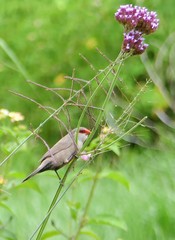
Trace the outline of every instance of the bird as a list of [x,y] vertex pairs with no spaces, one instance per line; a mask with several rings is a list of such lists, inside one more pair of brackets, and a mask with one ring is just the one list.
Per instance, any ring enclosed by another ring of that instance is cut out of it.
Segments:
[[51,148],[43,155],[40,161],[40,165],[29,175],[25,178],[22,182],[26,181],[37,174],[48,170],[54,170],[56,173],[59,179],[61,180],[60,176],[58,175],[57,170],[61,168],[70,162],[73,158],[77,156],[78,153],[81,149],[88,136],[91,132],[90,130],[84,127],[78,127],[80,128],[75,128],[62,138]]

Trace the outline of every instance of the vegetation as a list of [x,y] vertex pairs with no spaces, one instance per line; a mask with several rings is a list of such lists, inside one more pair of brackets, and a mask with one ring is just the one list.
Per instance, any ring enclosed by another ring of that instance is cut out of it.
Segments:
[[[169,0],[166,4],[159,0],[155,3],[148,1],[131,1],[135,5],[140,5],[157,12],[160,19],[160,25],[157,32],[146,37],[146,41],[149,45],[144,54],[140,56],[120,55],[116,61],[122,45],[123,27],[114,19],[114,14],[120,5],[129,3],[125,1],[115,2],[110,0],[104,1],[71,1],[66,0],[42,1],[21,1],[15,0],[11,2],[2,0],[0,9],[1,21],[0,30],[1,34],[0,45],[0,141],[1,158],[0,175],[0,239],[97,239],[137,240],[144,239],[173,240],[175,235],[174,224],[175,217],[174,202],[175,196],[174,171],[175,167],[174,156],[174,85],[174,23],[173,0]],[[83,125],[94,130],[84,149],[93,155],[89,161],[83,161],[79,159],[58,172],[65,182],[61,186],[54,172],[45,172],[22,184],[23,178],[38,166],[38,161],[46,150],[45,140],[50,147],[66,133],[66,128],[73,128],[79,125]],[[52,210],[47,216],[48,208]],[[48,222],[44,221],[48,217]]]

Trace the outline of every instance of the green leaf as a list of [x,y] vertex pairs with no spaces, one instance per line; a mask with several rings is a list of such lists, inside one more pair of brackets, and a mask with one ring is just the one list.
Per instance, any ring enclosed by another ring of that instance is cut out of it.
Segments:
[[118,157],[120,154],[120,152],[118,144],[114,143],[116,144],[113,144],[107,148],[116,154]]
[[44,234],[43,235],[41,239],[43,240],[53,237],[53,236],[57,236],[63,234],[59,231],[50,231]]
[[111,179],[115,181],[116,181],[124,186],[129,190],[130,189],[130,185],[129,182],[123,174],[117,171],[116,171],[105,170],[103,171],[99,174],[99,178],[106,178]]
[[81,230],[81,232],[80,233],[91,237],[92,238],[98,240],[102,239],[99,237],[98,236],[97,234],[90,230]]
[[98,137],[96,138],[95,138],[90,142],[89,147],[88,145],[85,149],[86,151],[90,151],[96,149],[96,148],[99,144],[100,142],[100,138]]
[[71,216],[75,221],[77,219],[78,211],[80,208],[81,207],[81,203],[79,202],[75,202],[67,201],[68,206],[69,206]]
[[39,186],[38,183],[37,183],[33,181],[29,181],[22,183],[22,182],[17,186],[15,187],[18,188],[22,188],[20,187],[25,188],[30,188],[40,193],[41,195],[42,193],[42,191]]
[[1,207],[7,210],[13,214],[14,214],[12,210],[5,204],[2,202],[0,202],[0,207]]
[[127,231],[127,227],[125,222],[122,220],[118,219],[114,216],[106,214],[103,214],[91,219],[88,221],[90,224],[105,225],[106,225],[119,228],[123,230]]
[[1,231],[1,233],[0,238],[1,236],[0,240],[4,239],[5,240],[17,240],[17,237],[15,236],[16,235],[11,232],[7,230],[2,231],[4,232]]

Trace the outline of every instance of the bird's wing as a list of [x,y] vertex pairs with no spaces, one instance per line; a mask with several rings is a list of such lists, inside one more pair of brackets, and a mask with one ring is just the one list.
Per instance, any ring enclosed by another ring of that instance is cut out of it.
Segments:
[[[75,153],[73,154],[76,154],[76,147],[77,149],[75,142],[75,141],[71,135],[69,134],[65,136],[59,141],[50,149],[45,153],[41,159],[41,162],[45,160],[46,158],[51,157],[60,152],[60,153],[65,150],[69,148],[75,149]],[[71,156],[68,157],[71,159],[73,157],[71,153]]]

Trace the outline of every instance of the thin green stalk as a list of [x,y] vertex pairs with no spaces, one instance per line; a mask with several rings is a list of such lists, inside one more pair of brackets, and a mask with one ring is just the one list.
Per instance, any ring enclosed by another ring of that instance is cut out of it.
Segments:
[[[108,93],[103,103],[102,107],[104,110],[112,94],[112,92],[116,83],[116,80],[118,76],[123,62],[121,61],[119,64],[117,71],[113,79],[109,89],[108,92]],[[94,129],[95,127],[95,131],[99,125],[104,113],[105,112],[100,112],[96,121],[95,125]]]
[[[77,159],[76,158],[72,160],[67,169],[64,175],[56,192],[52,201],[48,210],[48,213],[45,218],[41,225],[36,230],[32,235],[30,238],[30,240],[33,239],[34,236],[38,230],[39,230],[38,234],[36,238],[36,240],[40,240],[42,236],[44,230],[46,226],[53,209],[55,206],[57,202],[57,200],[59,196],[64,185],[67,178],[68,174],[72,168],[74,163]],[[40,231],[39,229],[40,227]]]
[[21,74],[23,75],[25,79],[30,79],[30,76],[29,75],[18,59],[14,52],[10,49],[6,42],[2,39],[0,39],[0,44],[1,48],[5,51],[8,56],[16,65]]
[[80,221],[80,223],[76,233],[74,237],[70,238],[73,240],[77,240],[81,231],[81,230],[83,227],[85,223],[85,219],[91,203],[94,193],[96,185],[97,185],[98,176],[99,172],[99,169],[98,169],[93,179],[93,181],[90,193],[89,194],[89,195],[84,211]]
[[[116,80],[118,76],[122,65],[125,58],[121,58],[122,55],[120,53],[119,56],[114,62],[109,70],[105,75],[100,84],[94,91],[92,95],[89,99],[87,103],[87,104],[83,110],[83,111],[80,117],[78,124],[78,126],[80,126],[82,122],[86,111],[91,101],[94,97],[100,88],[100,87],[105,80],[108,75],[111,71],[118,61],[120,59],[118,67],[116,72],[112,81],[106,97],[103,103],[102,108],[102,109],[106,109],[105,108],[112,94],[112,92],[116,83]],[[88,138],[88,139],[85,144],[84,143],[83,149],[87,146],[92,139],[102,119],[104,112],[105,111],[100,111],[98,115],[97,119],[95,123],[94,128],[92,132]]]

